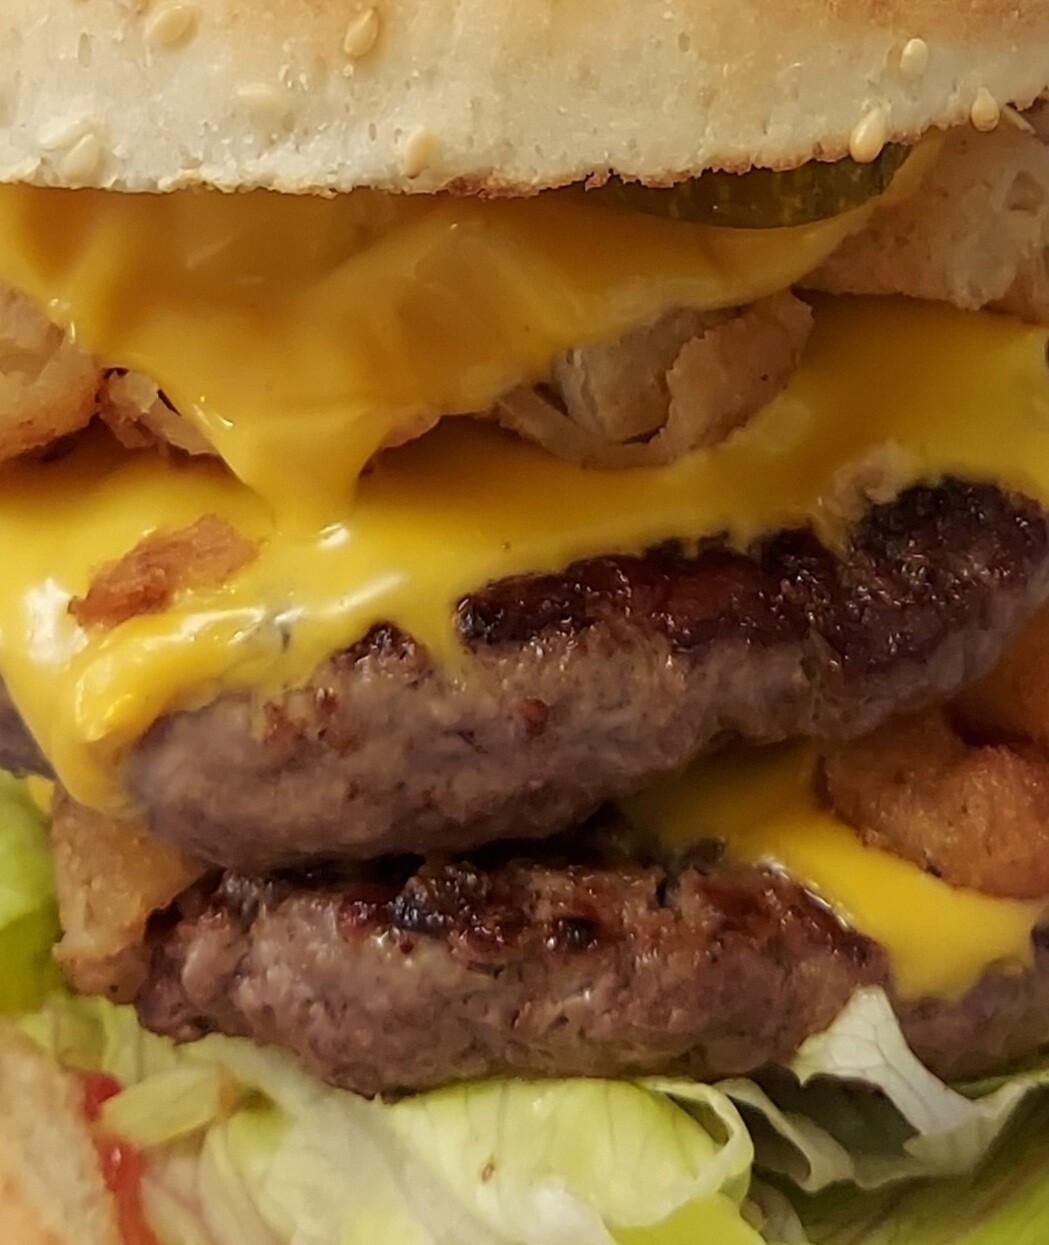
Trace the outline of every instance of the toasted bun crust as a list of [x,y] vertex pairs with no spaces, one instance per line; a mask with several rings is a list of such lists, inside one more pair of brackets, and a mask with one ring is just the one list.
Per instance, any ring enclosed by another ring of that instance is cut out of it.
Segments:
[[874,154],[882,141],[967,121],[989,128],[1000,104],[1028,104],[1049,85],[1049,0],[567,0],[78,0],[10,0],[0,24],[0,59],[9,69],[0,106],[0,179],[153,191],[205,184],[231,189],[262,185],[292,192],[344,190],[363,185],[392,189],[520,193],[609,173],[661,184],[711,167],[792,166],[816,158]]
[[0,1031],[0,1240],[6,1245],[122,1245],[115,1208],[100,1171],[97,1156],[79,1110],[79,1092],[76,1082],[33,1046],[4,1027]]

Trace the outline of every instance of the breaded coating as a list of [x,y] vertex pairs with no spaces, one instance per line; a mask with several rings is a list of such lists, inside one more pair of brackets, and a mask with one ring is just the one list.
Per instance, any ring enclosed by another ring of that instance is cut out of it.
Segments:
[[861,740],[828,746],[822,760],[823,793],[835,814],[854,827],[866,843],[892,851],[953,884],[1000,896],[1026,899],[1049,895],[1049,760],[1033,749],[1000,745],[975,746],[966,742],[952,726],[945,711],[940,708],[892,721]]
[[964,690],[956,701],[955,712],[965,724],[968,731],[992,738],[1030,740],[1049,756],[1049,610],[1042,610],[1025,628],[990,674]]
[[214,449],[201,433],[170,404],[155,383],[142,373],[110,370],[104,378],[99,396],[99,415],[122,445],[131,449],[169,446],[191,455],[214,455]]
[[81,626],[112,627],[135,616],[160,612],[167,608],[177,593],[189,587],[204,588],[220,584],[255,558],[258,549],[224,520],[214,515],[205,515],[189,527],[173,532],[158,532],[147,537],[121,559],[102,568],[95,576],[85,596],[74,598],[69,607],[70,612]]
[[1035,134],[1004,124],[988,135],[963,126],[944,139],[941,153],[915,193],[899,202],[889,201],[865,231],[850,239],[803,284],[829,293],[896,294],[951,303],[968,311],[988,307],[1041,323],[1049,322],[1049,153]]
[[52,834],[56,882],[63,935],[55,954],[72,986],[86,994],[104,994],[116,1001],[130,1001],[145,982],[146,965],[143,944],[148,917],[163,908],[204,873],[203,867],[159,840],[134,823],[118,821],[77,804],[62,790],[57,788],[53,806]]
[[67,335],[43,316],[23,293],[0,285],[0,462],[46,445],[85,426],[94,415],[102,371],[94,360],[78,348]]
[[793,374],[812,328],[811,308],[788,292],[730,312],[705,312],[678,308],[610,343],[591,344],[572,350],[554,362],[550,384],[515,390],[496,403],[492,413],[500,423],[563,458],[606,467],[652,466],[671,462],[693,448],[718,444],[775,396]]
[[[719,443],[781,390],[796,367],[813,325],[810,307],[787,291],[748,307],[709,312],[679,307],[611,342],[582,345],[553,360],[549,384],[519,387],[497,401],[487,416],[563,458],[601,466],[624,467],[669,463],[692,448]],[[189,454],[215,454],[214,448],[168,401],[153,382],[141,374],[117,369],[105,375],[100,395],[98,414],[127,448],[172,447]],[[390,434],[383,448],[390,448],[426,434],[439,418],[425,410]]]

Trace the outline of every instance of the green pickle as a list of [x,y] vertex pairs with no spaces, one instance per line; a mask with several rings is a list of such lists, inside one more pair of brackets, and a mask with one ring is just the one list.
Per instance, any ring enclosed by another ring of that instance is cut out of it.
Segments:
[[849,158],[831,162],[812,161],[790,171],[755,169],[743,174],[712,171],[669,188],[655,188],[614,180],[593,193],[621,207],[671,219],[729,227],[758,229],[801,225],[833,217],[855,208],[885,191],[911,150],[901,145],[889,145],[870,163],[859,163]]

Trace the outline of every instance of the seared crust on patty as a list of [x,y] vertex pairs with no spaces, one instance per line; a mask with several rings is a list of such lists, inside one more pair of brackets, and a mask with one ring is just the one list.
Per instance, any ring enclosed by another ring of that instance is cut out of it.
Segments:
[[[543,837],[578,823],[605,800],[620,797],[679,765],[725,731],[758,741],[805,735],[848,738],[870,731],[892,713],[943,698],[987,668],[1049,589],[1049,520],[1036,506],[989,487],[954,483],[910,490],[892,502],[876,506],[855,526],[851,547],[837,557],[805,532],[780,533],[747,557],[712,545],[694,556],[666,548],[639,558],[597,558],[557,575],[502,582],[470,596],[459,607],[459,628],[467,651],[461,670],[439,670],[410,639],[384,628],[324,664],[307,685],[273,700],[226,695],[201,710],[171,715],[154,725],[130,757],[129,777],[153,831],[180,849],[225,868],[256,873],[308,859],[458,851],[500,838]],[[0,687],[0,764],[23,771],[48,769]]]
[[891,503],[874,507],[855,527],[850,548],[837,557],[804,531],[779,534],[748,556],[711,546],[692,557],[674,549],[581,563],[563,574],[502,582],[461,602],[458,627],[467,649],[461,670],[438,669],[409,638],[384,628],[322,665],[307,685],[266,703],[246,695],[222,697],[201,710],[170,715],[151,728],[129,759],[129,784],[155,832],[194,857],[252,874],[310,859],[462,851],[495,839],[547,836],[579,822],[605,800],[621,797],[680,764],[725,731],[755,740],[862,735],[893,712],[945,697],[994,661],[1016,628],[1044,598],[1049,584],[1049,523],[1038,507],[989,487],[955,483],[911,489]]
[[[791,881],[756,868],[707,872],[695,867],[549,865],[518,861],[485,870],[468,864],[424,866],[401,884],[258,882],[231,875],[184,897],[181,917],[153,930],[150,981],[136,1003],[145,1026],[187,1041],[216,1030],[290,1048],[320,1077],[366,1094],[422,1089],[454,1080],[496,1074],[620,1075],[661,1072],[711,1079],[789,1060],[805,1037],[826,1027],[858,986],[891,983],[888,962],[879,946],[841,926],[827,910]],[[901,1019],[915,1049],[941,1075],[980,1074],[1036,1047],[1049,1026],[1049,952],[1039,946],[1036,967],[1025,972],[993,969],[959,1002],[922,1001],[900,1007]]]
[[187,1040],[215,1030],[290,1048],[324,1079],[367,1094],[428,1088],[453,1080],[503,1073],[615,1075],[674,1069],[705,1079],[788,1058],[807,1034],[828,1024],[857,984],[878,981],[886,970],[875,947],[848,933],[795,885],[754,871],[716,879],[690,868],[675,875],[631,864],[612,869],[555,868],[522,862],[487,871],[469,865],[425,866],[398,887],[367,884],[306,887],[226,876],[214,889],[186,896],[182,920],[154,933],[150,982],[136,1003],[145,1026]]

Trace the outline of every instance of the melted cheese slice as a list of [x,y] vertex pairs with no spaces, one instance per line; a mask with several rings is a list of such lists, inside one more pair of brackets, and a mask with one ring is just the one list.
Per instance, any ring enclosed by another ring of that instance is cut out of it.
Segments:
[[910,863],[882,850],[864,846],[851,829],[819,806],[814,793],[815,747],[806,743],[759,750],[739,751],[706,759],[625,804],[627,818],[642,831],[679,848],[708,838],[724,841],[731,859],[780,868],[829,905],[845,924],[882,944],[890,955],[896,987],[904,997],[957,997],[976,982],[989,963],[1029,964],[1032,956],[1031,931],[1046,909],[1043,902],[1003,900],[950,886]]
[[[555,571],[579,558],[723,532],[741,548],[768,530],[809,522],[832,538],[840,534],[842,481],[888,458],[895,486],[950,474],[1004,481],[1049,502],[1049,372],[1045,358],[1047,332],[998,317],[894,300],[828,300],[819,304],[813,338],[800,368],[785,392],[729,441],[665,467],[624,472],[584,470],[473,421],[450,420],[425,438],[383,456],[335,517],[317,526],[309,512],[276,511],[214,461],[172,462],[148,451],[129,455],[100,435],[54,462],[11,464],[0,473],[0,544],[5,588],[0,595],[0,672],[42,748],[76,799],[114,813],[127,812],[120,776],[120,759],[152,722],[167,710],[201,704],[224,690],[276,691],[304,680],[325,655],[360,638],[377,621],[395,622],[446,661],[459,655],[453,624],[455,601],[488,582],[521,573]],[[126,553],[149,532],[185,527],[204,514],[220,515],[259,545],[259,557],[220,588],[184,594],[165,613],[136,617],[108,630],[80,630],[68,613],[70,597],[84,593],[99,566]],[[328,447],[313,448],[321,472]]]
[[741,304],[786,288],[818,264],[869,216],[867,208],[803,228],[756,231],[727,230],[660,219],[608,206],[578,191],[496,202],[441,196],[400,197],[363,192],[326,199],[258,193],[231,196],[208,192],[152,196],[0,186],[0,279],[21,288],[103,362],[141,371],[155,381],[240,478],[288,516],[310,503],[314,514],[336,518],[362,468],[380,446],[406,440],[441,415],[483,411],[514,384],[544,378],[555,356],[581,343],[611,340],[674,305],[710,309]]
[[[991,316],[894,301],[822,301],[805,360],[785,392],[729,441],[664,468],[623,472],[585,471],[472,422],[454,420],[357,476],[375,451],[442,414],[480,410],[509,385],[542,377],[556,353],[584,341],[610,339],[669,305],[728,306],[779,290],[818,263],[864,215],[802,229],[746,234],[644,218],[562,195],[499,204],[354,195],[327,201],[258,195],[119,196],[0,187],[0,278],[21,286],[103,360],[148,373],[212,442],[225,462],[173,463],[151,453],[125,454],[100,434],[53,463],[15,463],[0,471],[0,674],[63,782],[84,804],[125,813],[121,759],[158,715],[237,689],[276,691],[305,679],[320,660],[382,620],[399,624],[446,661],[457,658],[453,605],[462,594],[503,576],[557,570],[577,558],[722,533],[741,548],[766,531],[802,522],[837,540],[857,476],[896,488],[952,473],[1005,483],[1049,503],[1049,387],[1045,331]],[[740,858],[770,860],[793,872],[847,920],[889,947],[906,994],[959,992],[993,959],[1025,960],[1036,908],[953,891],[897,859],[869,851],[812,804],[808,754],[789,749],[758,764],[702,770],[639,801],[634,812],[676,835],[720,834]],[[185,527],[205,513],[222,516],[258,545],[259,557],[219,588],[183,594],[167,611],[87,633],[67,612],[100,565],[124,555],[151,532]]]

